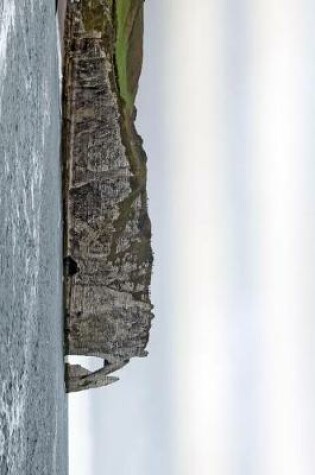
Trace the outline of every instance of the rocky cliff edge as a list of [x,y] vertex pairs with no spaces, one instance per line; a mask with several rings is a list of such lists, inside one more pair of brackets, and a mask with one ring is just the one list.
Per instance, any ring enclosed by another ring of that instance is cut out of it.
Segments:
[[146,175],[146,156],[134,124],[136,113],[134,103],[142,61],[143,1],[109,0],[80,0],[68,4],[65,21],[64,44],[63,115],[64,245],[65,348],[68,355],[96,356],[103,359],[103,367],[93,373],[79,365],[66,365],[66,379],[67,391],[75,391],[107,385],[118,379],[109,375],[127,364],[131,358],[145,356],[153,314],[150,298],[150,286],[152,269],[151,226],[147,208]]

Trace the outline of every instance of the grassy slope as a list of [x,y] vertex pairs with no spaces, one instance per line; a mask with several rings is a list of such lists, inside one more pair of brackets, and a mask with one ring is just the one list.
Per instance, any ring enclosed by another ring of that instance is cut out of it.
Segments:
[[[84,0],[82,3],[82,10],[84,25],[87,31],[100,31],[106,43],[107,48],[115,43],[114,50],[117,73],[119,92],[125,108],[128,114],[132,115],[142,66],[143,52],[143,0]],[[116,30],[113,36],[113,28]],[[112,37],[115,36],[116,40]]]
[[116,32],[115,55],[119,92],[121,103],[121,126],[126,146],[131,167],[139,188],[144,186],[146,179],[146,157],[142,147],[141,139],[137,135],[134,125],[134,115],[135,109],[134,104],[138,88],[138,84],[142,66],[143,54],[143,0],[115,0],[115,28]]
[[137,93],[139,77],[141,72],[143,53],[143,0],[115,0],[116,26],[116,46],[115,50],[117,71],[118,75],[120,94],[125,103],[128,113],[131,114],[133,110],[135,98]]
[[[116,223],[116,229],[118,233],[124,228],[133,211],[133,202],[139,195],[146,210],[146,156],[142,146],[142,141],[138,135],[134,126],[135,100],[138,88],[139,77],[141,73],[143,57],[143,32],[144,0],[114,0],[115,28],[115,60],[121,106],[121,129],[127,151],[128,159],[134,175],[131,194],[120,205],[120,215]],[[145,210],[143,217],[143,223],[142,228],[143,238],[140,244],[132,243],[137,247],[132,253],[138,257],[139,263],[153,257],[150,243],[151,233],[151,223]],[[148,279],[147,286],[150,282],[150,275],[145,275],[144,280]]]

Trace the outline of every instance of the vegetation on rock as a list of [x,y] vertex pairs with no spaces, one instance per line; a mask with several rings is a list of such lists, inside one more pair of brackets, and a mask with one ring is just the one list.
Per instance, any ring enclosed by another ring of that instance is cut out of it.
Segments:
[[120,92],[121,97],[125,101],[127,112],[132,115],[136,95],[138,88],[138,83],[142,67],[143,51],[143,0],[115,0],[115,10],[117,30],[115,50]]

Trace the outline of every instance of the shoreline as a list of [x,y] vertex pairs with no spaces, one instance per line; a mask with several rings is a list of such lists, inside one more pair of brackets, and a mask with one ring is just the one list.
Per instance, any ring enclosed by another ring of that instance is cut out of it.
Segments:
[[57,20],[58,20],[59,34],[60,39],[61,55],[63,61],[64,51],[64,37],[65,19],[68,0],[58,0],[56,12]]

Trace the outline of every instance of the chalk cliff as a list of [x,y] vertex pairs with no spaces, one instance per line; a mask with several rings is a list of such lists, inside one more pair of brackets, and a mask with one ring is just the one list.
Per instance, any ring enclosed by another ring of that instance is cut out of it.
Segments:
[[117,379],[109,374],[127,364],[132,357],[144,357],[153,315],[149,291],[152,268],[151,225],[147,210],[146,175],[146,157],[142,147],[142,141],[134,127],[135,108],[130,115],[120,94],[117,74],[115,52],[115,3],[111,0],[83,0],[68,4],[65,23],[64,52],[63,119],[64,232],[64,260],[65,264],[64,287],[66,320],[65,325],[65,341],[67,354],[102,357],[104,367],[93,373],[78,365],[67,365],[67,391],[75,391],[113,383]]

